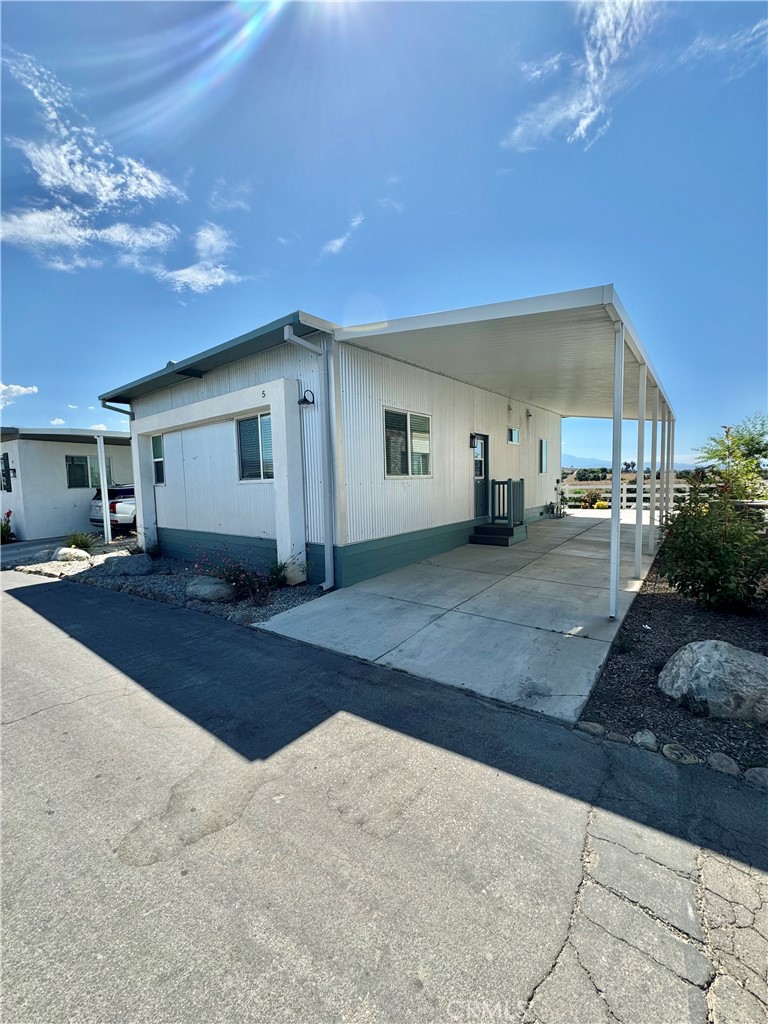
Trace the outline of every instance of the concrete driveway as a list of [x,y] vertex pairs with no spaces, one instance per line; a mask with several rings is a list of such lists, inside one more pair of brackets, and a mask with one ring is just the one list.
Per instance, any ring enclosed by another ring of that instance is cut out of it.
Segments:
[[703,767],[679,767],[637,748],[599,742],[539,717],[495,707],[465,692],[195,613],[73,583],[3,573],[3,1020],[8,1024],[175,1024],[221,1022],[271,1024],[496,1024],[500,1019],[540,1024],[696,1024],[763,1020],[768,853],[764,794]]
[[[619,615],[615,622],[608,619],[610,532],[609,512],[574,513],[563,519],[544,519],[530,526],[528,539],[510,548],[465,545],[436,557],[389,572],[277,615],[257,628],[398,669],[571,722],[576,722],[600,673],[612,642],[643,580],[634,577],[634,511],[623,512]],[[642,576],[646,574],[653,558],[643,555]]]

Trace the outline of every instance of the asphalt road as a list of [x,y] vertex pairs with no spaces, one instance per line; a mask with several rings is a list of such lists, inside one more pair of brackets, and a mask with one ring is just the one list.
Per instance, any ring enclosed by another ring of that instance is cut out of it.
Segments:
[[754,923],[768,906],[766,795],[703,767],[680,767],[639,749],[596,741],[552,722],[492,705],[462,692],[188,611],[86,586],[5,571],[3,581],[3,1019],[6,1024],[218,1022],[393,1024],[513,1020],[552,1024],[606,1021],[685,1024],[717,1018],[732,983],[742,992],[747,1022],[761,996],[714,954],[706,898],[751,907]]

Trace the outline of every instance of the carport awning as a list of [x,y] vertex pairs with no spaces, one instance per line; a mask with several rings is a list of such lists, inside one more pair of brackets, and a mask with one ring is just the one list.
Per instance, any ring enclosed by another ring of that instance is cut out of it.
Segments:
[[672,414],[671,405],[655,371],[611,284],[588,289],[363,325],[335,329],[336,339],[411,363],[485,389],[568,416],[609,418],[613,415],[615,323],[625,324],[624,413],[627,418],[637,417],[640,365],[647,365],[648,383],[645,417],[652,416],[653,386],[659,386],[660,397]]

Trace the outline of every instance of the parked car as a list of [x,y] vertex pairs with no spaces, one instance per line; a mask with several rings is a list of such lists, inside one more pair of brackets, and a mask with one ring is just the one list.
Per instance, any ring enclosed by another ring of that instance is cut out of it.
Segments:
[[[122,529],[129,531],[136,528],[136,503],[134,485],[111,485],[107,490],[108,506],[111,526],[113,530]],[[101,488],[95,491],[89,507],[89,520],[92,525],[103,529],[103,510]]]

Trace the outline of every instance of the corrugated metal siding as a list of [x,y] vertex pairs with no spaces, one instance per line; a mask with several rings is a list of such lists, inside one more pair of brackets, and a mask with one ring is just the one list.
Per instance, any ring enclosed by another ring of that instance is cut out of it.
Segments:
[[[271,484],[239,484],[233,420],[165,435],[167,486],[155,488],[159,526],[264,537],[275,536],[274,507]],[[286,344],[206,373],[201,379],[189,379],[136,400],[133,407],[138,418],[282,378],[299,379],[301,392],[308,388],[318,395],[319,358],[308,351]],[[305,508],[308,542],[324,542],[322,509],[323,493],[321,445],[322,415],[318,405],[302,408],[302,441],[305,483]]]
[[[339,542],[347,544],[469,520],[474,514],[473,460],[468,438],[471,431],[489,435],[490,476],[496,478],[525,477],[527,506],[544,504],[554,499],[556,479],[560,476],[560,416],[529,404],[532,417],[527,418],[526,405],[396,360],[343,343],[339,360],[346,503],[345,534]],[[431,415],[432,476],[428,478],[385,479],[384,465],[383,411],[385,407]],[[549,447],[548,474],[538,474],[538,438],[547,437]],[[507,444],[507,426],[520,428],[520,446]]]

